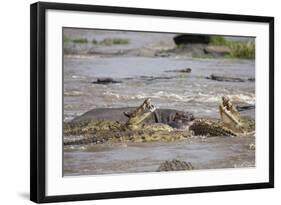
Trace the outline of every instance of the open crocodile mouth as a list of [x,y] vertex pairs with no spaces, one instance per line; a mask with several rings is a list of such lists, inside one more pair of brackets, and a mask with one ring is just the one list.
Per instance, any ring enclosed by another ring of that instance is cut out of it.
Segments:
[[142,105],[137,108],[137,109],[130,112],[126,112],[123,114],[129,118],[126,124],[128,128],[134,129],[150,115],[156,110],[156,107],[151,103],[151,99],[149,98],[147,98],[142,104]]
[[242,126],[240,122],[240,115],[238,111],[236,109],[232,104],[229,98],[230,97],[224,96],[222,97],[222,101],[219,107],[220,117],[221,115],[221,121],[226,125],[233,126],[231,127],[239,128]]
[[140,107],[137,108],[137,109],[130,112],[124,112],[124,115],[129,118],[136,117],[140,116],[145,113],[151,113],[155,111],[156,109],[156,107],[151,103],[151,99],[149,98],[147,98]]
[[244,117],[241,117],[240,114],[232,104],[228,96],[223,96],[221,102],[219,106],[219,111],[221,119],[219,120],[203,119],[199,119],[195,120],[189,128],[189,130],[193,131],[196,135],[201,135],[222,136],[236,136],[240,135],[242,136],[253,131],[255,129],[255,125],[254,121],[251,120]]
[[151,102],[151,99],[149,98],[148,97],[145,101],[144,106],[145,106],[143,111],[146,112],[153,112],[157,109],[156,108]]

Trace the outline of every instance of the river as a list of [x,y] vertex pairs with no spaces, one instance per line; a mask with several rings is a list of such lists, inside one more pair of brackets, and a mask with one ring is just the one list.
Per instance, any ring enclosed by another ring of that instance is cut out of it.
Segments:
[[[64,55],[64,121],[68,121],[79,115],[93,108],[131,107],[140,105],[146,97],[150,97],[154,105],[159,108],[169,108],[192,112],[197,117],[204,117],[219,118],[218,107],[222,95],[227,95],[235,102],[245,104],[255,104],[255,81],[235,82],[222,82],[206,79],[210,74],[222,75],[246,79],[255,77],[255,60],[249,60],[218,58],[196,58],[173,55],[165,57],[154,57],[143,55],[98,55]],[[216,137],[209,138],[203,137],[194,137],[184,142],[162,143],[164,142],[92,145],[64,148],[64,176],[75,175],[113,174],[133,172],[146,172],[155,171],[161,163],[166,160],[177,159],[191,162],[195,169],[209,169],[222,168],[251,167],[255,166],[255,150],[249,149],[249,145],[255,143],[255,137]],[[145,34],[133,32],[125,35],[138,40],[136,45],[132,44],[123,47],[137,49],[157,38],[160,43],[159,33],[147,39],[143,37]],[[107,85],[93,84],[99,77],[109,77],[122,82]],[[100,52],[110,52],[123,46],[112,47],[100,46],[96,49]],[[191,67],[191,73],[164,72],[168,70],[177,70]],[[81,32],[87,37],[94,32]],[[105,31],[98,31],[97,39]],[[169,34],[162,37],[162,41],[171,36]],[[69,34],[77,34],[73,31],[68,31]],[[146,39],[141,43],[139,39]],[[143,38],[138,36],[141,34]]]

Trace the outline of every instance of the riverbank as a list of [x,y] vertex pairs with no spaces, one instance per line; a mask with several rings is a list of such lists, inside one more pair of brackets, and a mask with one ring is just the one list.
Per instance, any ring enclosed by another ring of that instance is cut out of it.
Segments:
[[203,58],[228,58],[251,59],[255,58],[255,47],[254,38],[248,38],[242,37],[234,38],[218,36],[213,36],[187,35],[157,33],[141,32],[110,31],[104,30],[86,30],[88,29],[77,30],[64,28],[64,55],[97,56],[109,57],[112,56],[130,56],[153,57]]

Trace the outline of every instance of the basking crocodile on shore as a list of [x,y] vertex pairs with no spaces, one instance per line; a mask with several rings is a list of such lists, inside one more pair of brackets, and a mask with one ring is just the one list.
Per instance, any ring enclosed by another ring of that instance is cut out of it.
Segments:
[[[137,108],[130,112],[124,111],[123,115],[126,117],[127,121],[109,120],[91,118],[91,113],[85,114],[71,122],[64,123],[64,134],[66,137],[64,141],[64,145],[74,145],[96,143],[94,144],[109,142],[109,143],[120,142],[137,142],[160,141],[170,141],[183,140],[194,135],[219,136],[233,136],[244,135],[255,130],[255,123],[253,120],[241,117],[239,113],[231,103],[228,97],[222,97],[222,101],[219,107],[221,118],[220,120],[208,119],[196,119],[188,113],[181,113],[175,112],[172,119],[160,120],[156,121],[157,117],[155,118],[156,107],[151,104],[151,100],[148,98]],[[178,129],[177,126],[172,127],[173,123],[178,124],[182,123],[186,125],[185,129]]]

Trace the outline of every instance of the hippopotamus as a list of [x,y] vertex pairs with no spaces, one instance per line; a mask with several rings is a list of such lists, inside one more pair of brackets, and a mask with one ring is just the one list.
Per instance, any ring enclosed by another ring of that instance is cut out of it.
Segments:
[[[255,131],[255,120],[246,116],[240,115],[228,96],[222,96],[222,100],[219,106],[220,119],[204,118],[200,118],[194,119],[193,115],[187,112],[169,109],[158,109],[151,103],[151,99],[147,98],[138,108],[104,108],[94,109],[76,118],[71,122],[64,123],[64,136],[83,136],[76,139],[65,140],[63,145],[95,144],[109,142],[137,142],[168,141],[183,140],[191,136],[245,136],[252,135]],[[169,167],[175,165],[180,167],[187,164],[176,161],[175,163],[168,163]]]
[[[193,119],[194,121],[194,116],[190,112],[186,112],[173,109],[156,109],[151,115],[144,120],[144,123],[150,124],[151,123],[161,123],[169,125],[174,128],[183,128],[189,125],[189,124]],[[108,120],[113,121],[126,122],[128,119],[128,113],[133,110],[137,108],[135,107],[127,107],[123,108],[99,108],[93,109],[73,119],[71,122],[93,121]]]

